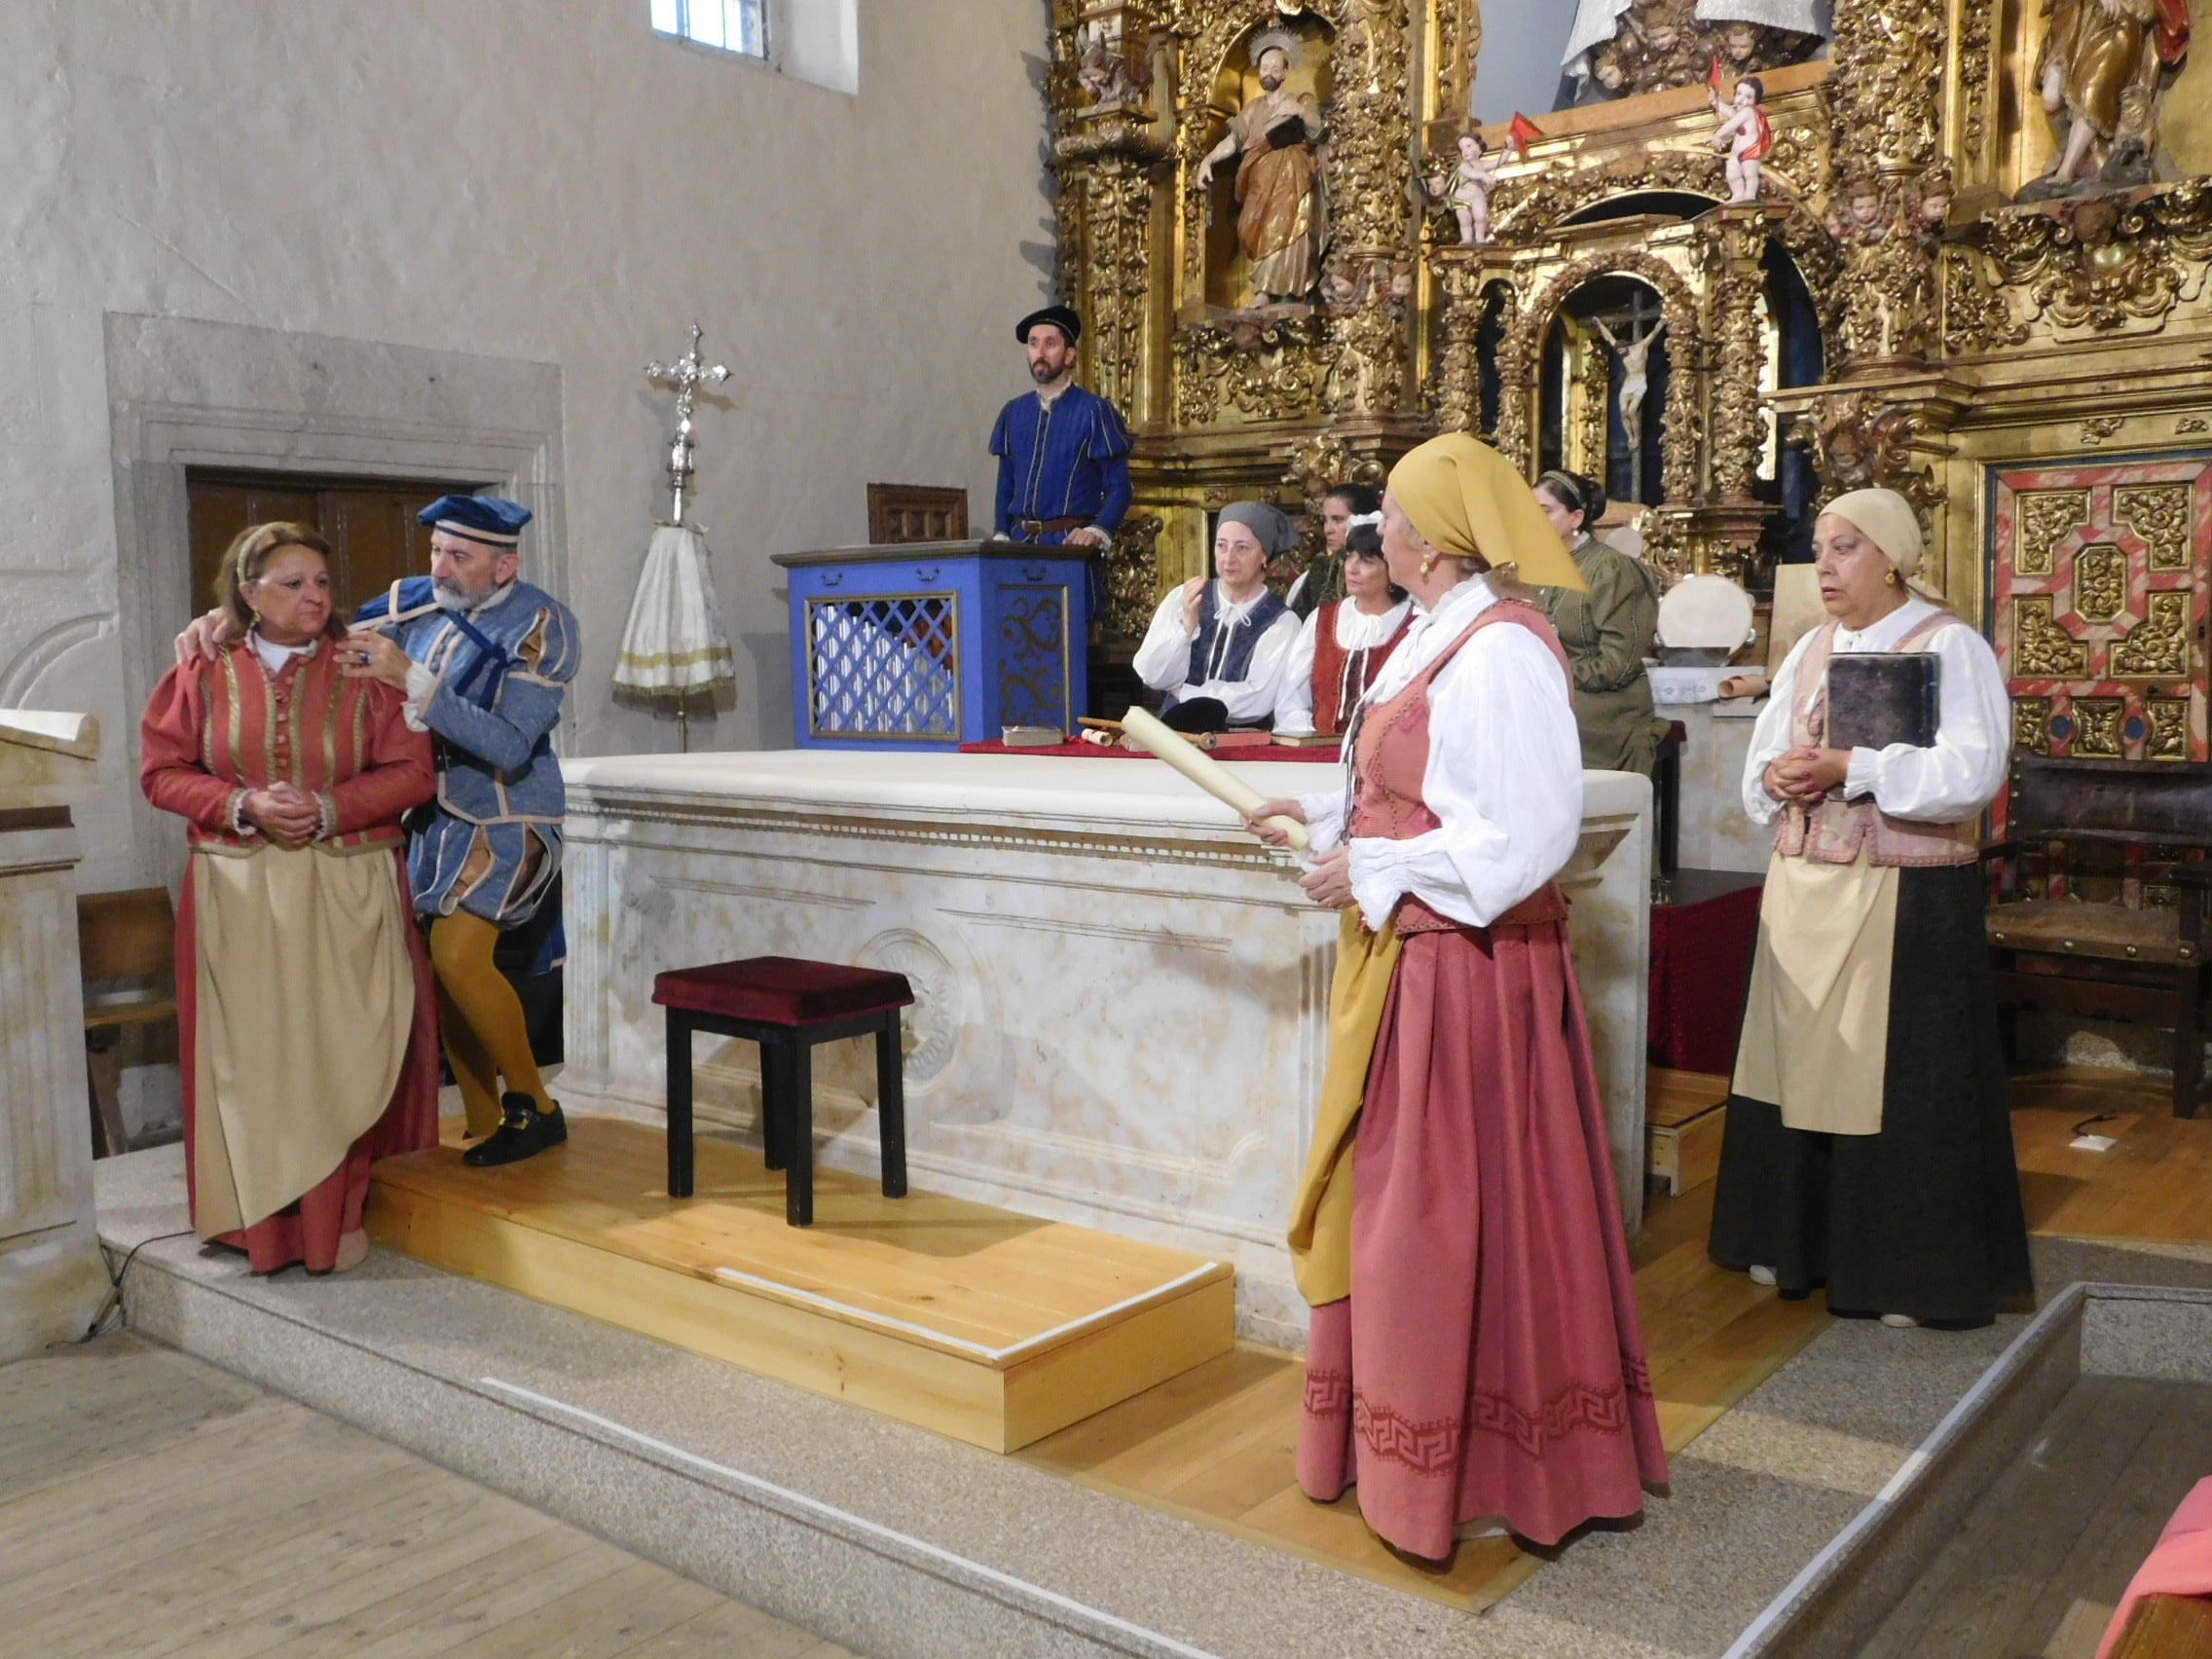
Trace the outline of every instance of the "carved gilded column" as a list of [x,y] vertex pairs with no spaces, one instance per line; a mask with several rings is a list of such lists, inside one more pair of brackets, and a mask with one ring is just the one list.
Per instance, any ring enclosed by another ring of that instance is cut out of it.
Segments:
[[1755,206],[1724,208],[1714,222],[1715,227],[1708,249],[1716,364],[1711,420],[1711,494],[1719,503],[1743,503],[1752,499],[1765,432],[1762,405],[1762,383],[1766,361],[1765,332],[1760,313],[1765,284],[1764,259],[1769,238],[1788,207]]
[[1843,159],[1831,227],[1846,248],[1845,306],[1842,329],[1850,378],[1918,366],[1935,347],[1936,328],[1934,238],[1949,201],[1949,171],[1939,152],[1945,29],[1952,0],[1840,0],[1835,9],[1829,100],[1834,154]]
[[1483,269],[1464,254],[1455,252],[1436,256],[1434,267],[1444,297],[1442,331],[1444,341],[1434,407],[1435,422],[1440,431],[1473,430],[1480,424],[1479,340],[1484,301]]
[[1342,0],[1337,10],[1327,179],[1331,243],[1320,290],[1328,314],[1333,365],[1323,390],[1331,415],[1386,415],[1399,411],[1407,383],[1409,347],[1403,310],[1413,287],[1413,219],[1408,188],[1412,135],[1407,89],[1411,83],[1412,44],[1408,0]]

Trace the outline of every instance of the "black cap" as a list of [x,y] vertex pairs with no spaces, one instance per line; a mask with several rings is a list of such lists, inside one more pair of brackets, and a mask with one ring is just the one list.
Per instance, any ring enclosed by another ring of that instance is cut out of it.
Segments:
[[1061,305],[1052,305],[1028,313],[1018,322],[1014,331],[1017,341],[1026,345],[1032,328],[1041,324],[1049,324],[1058,329],[1070,347],[1080,340],[1083,324],[1079,315],[1072,308]]

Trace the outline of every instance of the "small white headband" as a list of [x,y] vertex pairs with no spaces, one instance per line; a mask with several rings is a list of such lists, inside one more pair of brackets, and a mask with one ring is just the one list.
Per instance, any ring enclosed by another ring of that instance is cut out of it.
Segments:
[[1379,512],[1371,514],[1351,515],[1346,520],[1346,529],[1367,526],[1379,528],[1382,525],[1382,515]]

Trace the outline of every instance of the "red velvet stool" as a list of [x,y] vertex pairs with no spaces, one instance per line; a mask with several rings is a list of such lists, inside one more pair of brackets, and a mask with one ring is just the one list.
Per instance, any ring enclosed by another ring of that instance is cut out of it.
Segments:
[[763,1156],[769,1169],[787,1169],[787,1222],[809,1227],[813,1219],[811,1049],[815,1044],[873,1032],[876,1042],[882,1193],[899,1198],[906,1193],[900,1009],[914,1002],[909,982],[900,974],[785,957],[760,957],[657,974],[651,1001],[666,1009],[668,1196],[688,1198],[694,1192],[691,1037],[696,1030],[756,1042],[760,1049]]

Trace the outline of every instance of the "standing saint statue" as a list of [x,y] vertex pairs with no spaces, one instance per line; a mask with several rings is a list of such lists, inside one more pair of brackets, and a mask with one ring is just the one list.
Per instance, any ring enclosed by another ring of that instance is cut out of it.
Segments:
[[1210,190],[1214,167],[1234,155],[1240,157],[1235,189],[1239,207],[1237,231],[1254,291],[1272,301],[1297,301],[1310,293],[1318,275],[1322,215],[1313,146],[1323,127],[1318,103],[1310,93],[1289,92],[1285,84],[1297,61],[1298,42],[1287,30],[1268,29],[1253,39],[1249,54],[1263,92],[1230,119],[1227,135],[1198,165],[1196,181],[1200,192]]
[[2046,0],[2045,13],[2051,20],[2038,63],[2037,82],[2046,112],[2060,131],[2061,155],[2035,196],[2080,184],[2100,173],[2112,184],[2147,183],[2157,143],[2158,107],[2168,73],[2181,68],[2193,35],[2189,0]]

